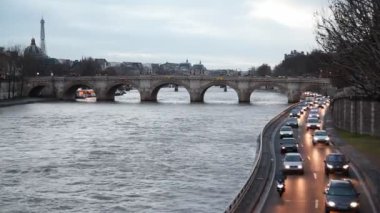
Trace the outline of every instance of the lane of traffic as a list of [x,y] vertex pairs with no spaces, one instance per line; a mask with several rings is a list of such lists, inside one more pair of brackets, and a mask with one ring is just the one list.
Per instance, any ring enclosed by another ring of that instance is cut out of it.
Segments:
[[[294,137],[299,140],[298,152],[304,157],[304,175],[292,174],[288,175],[285,181],[285,193],[280,197],[279,197],[273,184],[268,198],[264,207],[263,212],[290,212],[294,211],[301,212],[323,212],[325,209],[325,196],[323,193],[326,186],[330,179],[342,179],[346,177],[341,174],[330,174],[327,176],[325,172],[325,165],[324,161],[327,155],[337,151],[331,146],[321,143],[313,144],[313,134],[314,130],[307,130],[306,121],[307,112],[299,118],[299,128],[294,130]],[[282,165],[282,160],[283,156],[280,152],[280,145],[281,141],[280,137],[275,137],[276,158],[277,165]],[[371,212],[371,210],[365,196],[361,195],[359,199],[362,212]],[[355,175],[350,176],[355,187],[359,192],[363,191]],[[320,128],[325,130],[325,126],[323,120],[326,112],[325,108],[318,111],[322,121]],[[277,172],[278,174],[282,166],[277,166]]]

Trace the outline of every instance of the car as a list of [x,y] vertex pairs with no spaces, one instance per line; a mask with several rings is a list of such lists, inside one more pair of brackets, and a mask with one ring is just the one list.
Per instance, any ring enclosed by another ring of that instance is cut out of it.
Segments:
[[318,107],[323,109],[325,106],[325,102],[321,101],[318,102]]
[[294,127],[292,128],[297,128],[299,127],[298,120],[297,118],[293,117],[289,118],[288,118],[285,124],[287,126]]
[[289,117],[295,117],[299,118],[300,116],[300,110],[298,109],[292,109],[290,113],[289,112]]
[[322,142],[326,144],[327,145],[331,144],[330,143],[330,138],[326,131],[327,130],[316,130],[313,135],[312,141],[313,145],[314,145],[319,142]]
[[281,140],[284,137],[293,137],[293,131],[291,127],[289,126],[282,126],[280,129],[279,133],[280,135]]
[[283,138],[280,142],[281,149],[281,153],[294,152],[298,152],[298,144],[296,140],[294,139],[296,138]]
[[346,176],[349,176],[349,162],[346,158],[345,155],[338,153],[332,153],[328,155],[327,155],[324,161],[324,166],[325,174],[328,175],[331,173],[342,173]]
[[351,181],[347,179],[337,180],[331,179],[327,185],[324,192],[325,196],[325,212],[336,211],[354,211],[359,212],[359,195],[361,194],[356,191]]
[[302,157],[300,153],[286,153],[283,159],[283,172],[286,173],[293,172],[297,172],[303,174],[304,172],[303,158]]
[[309,111],[309,113],[319,113],[319,109],[317,108],[311,108]]
[[321,124],[319,120],[320,119],[314,118],[308,118],[306,124],[306,126],[307,130],[312,129],[319,129],[317,130],[321,129]]
[[298,111],[297,113],[298,117],[299,117],[304,114],[304,111],[302,106],[296,106],[294,109]]
[[315,113],[309,112],[308,118],[318,118],[319,120],[320,116],[319,113]]
[[301,102],[298,104],[298,108],[299,106],[301,108],[303,112],[307,111],[309,108],[308,104],[305,102]]

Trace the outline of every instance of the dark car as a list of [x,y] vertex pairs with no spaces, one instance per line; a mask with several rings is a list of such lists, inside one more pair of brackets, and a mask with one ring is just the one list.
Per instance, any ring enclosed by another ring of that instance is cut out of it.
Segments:
[[281,149],[281,153],[294,152],[298,152],[298,144],[295,139],[296,138],[284,138],[280,141]]
[[299,124],[298,123],[298,119],[294,117],[290,117],[292,118],[288,118],[285,124],[287,126],[293,127],[294,128],[298,128]]
[[346,179],[344,180],[330,180],[327,186],[326,187],[324,194],[325,194],[325,212],[336,211],[354,211],[359,212],[359,194],[355,189],[351,181]]
[[289,112],[289,117],[295,117],[299,118],[301,115],[300,110],[298,109],[292,109],[290,113]]
[[343,154],[337,153],[334,153],[327,155],[325,161],[324,160],[325,166],[325,174],[327,175],[330,173],[342,173],[347,176],[349,176],[349,162]]

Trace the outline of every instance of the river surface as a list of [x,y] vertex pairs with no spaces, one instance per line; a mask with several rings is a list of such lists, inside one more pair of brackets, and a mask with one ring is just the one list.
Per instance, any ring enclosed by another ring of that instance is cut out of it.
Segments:
[[0,108],[0,212],[198,212],[223,212],[237,194],[248,178],[254,162],[258,135],[268,121],[287,107],[287,99],[285,95],[262,91],[254,92],[251,98],[251,104],[238,104],[237,94],[231,89],[226,92],[216,86],[207,91],[204,104],[190,104],[189,94],[182,88],[176,93],[173,88],[162,88],[158,95],[158,103],[139,103],[139,93],[132,91],[117,97],[116,103],[87,103],[65,102],[39,103]]

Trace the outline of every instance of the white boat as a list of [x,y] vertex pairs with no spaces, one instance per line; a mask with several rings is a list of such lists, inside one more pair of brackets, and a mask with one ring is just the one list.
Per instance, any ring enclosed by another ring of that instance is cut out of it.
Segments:
[[79,88],[76,92],[76,101],[81,102],[96,102],[96,95],[93,89],[85,89]]

